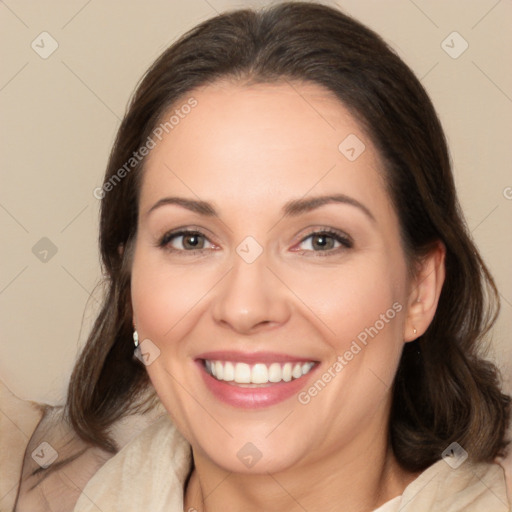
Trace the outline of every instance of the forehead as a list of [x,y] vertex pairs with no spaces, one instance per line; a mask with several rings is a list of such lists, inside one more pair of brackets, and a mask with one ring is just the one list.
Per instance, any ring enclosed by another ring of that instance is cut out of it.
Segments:
[[[376,196],[385,195],[382,168],[378,155],[369,138],[356,120],[332,93],[315,84],[286,82],[275,84],[240,85],[228,82],[219,82],[190,92],[179,101],[162,117],[163,124],[174,114],[173,122],[147,158],[142,185],[141,205],[166,191],[190,196],[195,195],[219,203],[225,198],[240,198],[246,206],[260,204],[263,196],[269,199],[280,196],[301,197],[311,192],[320,193],[332,192],[333,187],[341,193],[350,193],[357,199],[375,200]],[[196,103],[193,108],[180,109],[192,99]]]

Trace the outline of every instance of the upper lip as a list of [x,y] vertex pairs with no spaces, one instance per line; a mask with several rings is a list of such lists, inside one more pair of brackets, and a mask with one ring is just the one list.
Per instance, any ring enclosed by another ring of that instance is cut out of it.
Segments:
[[280,363],[293,362],[303,362],[316,361],[309,357],[292,356],[287,354],[268,352],[252,352],[252,353],[232,351],[210,351],[198,355],[196,359],[215,361],[224,361],[241,362],[249,364],[264,363],[271,363],[276,362]]

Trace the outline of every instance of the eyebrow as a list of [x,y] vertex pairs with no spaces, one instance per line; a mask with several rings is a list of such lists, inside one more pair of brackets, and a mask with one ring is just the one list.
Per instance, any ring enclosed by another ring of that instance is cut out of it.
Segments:
[[372,222],[376,222],[376,218],[369,209],[369,208],[357,200],[349,196],[341,194],[320,196],[304,199],[293,200],[286,203],[283,209],[284,216],[296,216],[313,210],[328,204],[338,203],[345,204],[356,207],[364,213]]
[[[364,213],[372,222],[376,222],[376,218],[366,206],[357,200],[349,196],[342,194],[319,196],[305,199],[305,198],[293,200],[286,203],[282,210],[283,216],[297,216],[316,209],[328,204],[338,203],[339,204],[345,204],[356,207]],[[219,216],[212,204],[208,202],[200,200],[194,200],[177,197],[165,197],[156,202],[148,211],[145,215],[148,215],[157,209],[165,205],[177,205],[189,210],[200,215],[211,217]]]
[[193,200],[177,197],[165,197],[156,202],[148,211],[146,214],[147,216],[155,210],[160,207],[167,205],[177,205],[189,210],[200,215],[207,216],[217,216],[217,213],[214,208],[210,203],[200,200]]

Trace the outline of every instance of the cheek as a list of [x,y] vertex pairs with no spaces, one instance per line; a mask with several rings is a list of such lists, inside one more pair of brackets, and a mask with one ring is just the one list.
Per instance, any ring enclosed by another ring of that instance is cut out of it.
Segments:
[[181,323],[194,309],[212,286],[209,273],[198,271],[192,271],[182,268],[165,264],[165,258],[155,254],[143,248],[135,251],[134,261],[132,269],[131,290],[135,320],[142,336],[154,339],[157,344],[165,338],[171,335]]
[[331,353],[329,357],[331,364],[340,363],[332,372],[344,376],[338,380],[338,384],[350,387],[354,395],[361,397],[360,393],[371,388],[372,382],[379,388],[381,380],[388,386],[392,383],[403,345],[403,328],[405,308],[405,268],[397,264],[398,259],[393,263],[389,256],[374,256],[370,258],[356,258],[328,271],[319,269],[306,275],[297,273],[289,276],[290,282],[295,282],[294,291],[298,297],[303,298],[305,305],[310,311],[308,315],[312,324],[316,325]]
[[148,339],[159,348],[158,357],[145,368],[160,399],[182,433],[186,434],[190,432],[187,422],[182,419],[192,415],[187,412],[190,406],[189,394],[185,393],[179,383],[187,382],[187,389],[195,396],[200,396],[196,381],[189,375],[194,371],[189,360],[184,365],[184,344],[179,342],[182,337],[192,327],[194,320],[194,309],[211,286],[200,272],[188,272],[174,268],[165,263],[165,258],[151,250],[147,250],[144,246],[138,246],[135,251],[132,269],[131,288],[133,309],[140,341]]
[[377,411],[389,394],[398,365],[403,344],[404,301],[402,280],[383,272],[384,265],[371,265],[367,261],[365,266],[354,266],[333,272],[328,276],[317,275],[314,281],[302,279],[297,295],[308,297],[308,305],[318,319],[312,321],[322,333],[323,341],[331,348],[327,363],[318,378],[298,399],[301,404],[312,403],[312,408],[319,412],[325,410],[332,411],[331,416],[334,430],[343,428],[347,432],[359,429],[362,424]]
[[166,286],[166,282],[157,275],[157,271],[152,267],[148,265],[144,265],[143,260],[134,261],[131,286],[132,301],[136,325],[140,336],[148,338],[157,343],[160,338],[173,326],[173,312],[175,312],[179,302],[176,295]]
[[388,271],[384,260],[377,264],[364,260],[358,261],[354,261],[331,269],[314,269],[306,274],[297,272],[289,275],[289,281],[294,283],[293,289],[297,296],[301,298],[306,306],[324,325],[331,339],[345,340],[355,338],[359,333],[376,324],[379,331],[383,330],[383,321],[387,327],[401,324],[405,287],[402,279],[398,277],[400,271],[394,268],[393,275]]

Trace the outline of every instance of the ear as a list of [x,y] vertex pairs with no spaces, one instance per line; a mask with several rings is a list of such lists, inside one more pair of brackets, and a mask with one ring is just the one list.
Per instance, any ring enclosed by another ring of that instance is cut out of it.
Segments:
[[445,261],[446,249],[443,243],[439,241],[433,247],[421,261],[418,266],[410,287],[406,317],[404,328],[404,341],[408,342],[414,340],[423,335],[434,318],[445,277]]

